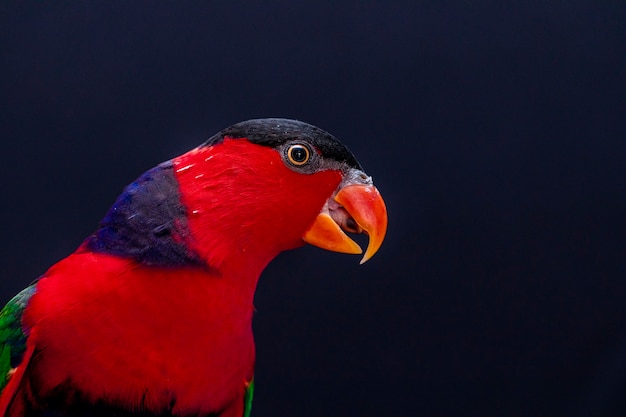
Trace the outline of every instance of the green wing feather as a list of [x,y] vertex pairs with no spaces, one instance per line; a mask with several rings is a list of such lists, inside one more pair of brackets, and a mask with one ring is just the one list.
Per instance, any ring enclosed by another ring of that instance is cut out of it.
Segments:
[[36,290],[36,284],[32,284],[9,301],[5,307],[0,312],[0,393],[7,384],[10,375],[10,371],[20,363],[23,357],[26,347],[26,336],[22,328],[21,322],[23,312],[29,300]]
[[252,403],[254,392],[254,378],[247,384],[246,389],[244,400],[244,412],[243,417],[250,417],[251,413]]

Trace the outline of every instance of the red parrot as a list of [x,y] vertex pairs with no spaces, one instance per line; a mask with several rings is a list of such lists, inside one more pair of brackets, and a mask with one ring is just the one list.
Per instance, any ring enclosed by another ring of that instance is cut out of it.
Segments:
[[328,250],[356,254],[362,249],[343,232],[368,233],[369,241],[362,263],[378,252],[387,228],[386,208],[381,196],[350,151],[329,133],[307,123],[285,119],[258,119],[239,123],[223,130],[198,147],[146,172],[125,189],[101,222],[97,231],[86,239],[75,252],[51,267],[44,275],[10,301],[0,314],[0,417],[37,416],[77,417],[114,416],[201,416],[249,417],[254,384],[255,349],[251,324],[255,289],[261,272],[278,253],[309,243]]

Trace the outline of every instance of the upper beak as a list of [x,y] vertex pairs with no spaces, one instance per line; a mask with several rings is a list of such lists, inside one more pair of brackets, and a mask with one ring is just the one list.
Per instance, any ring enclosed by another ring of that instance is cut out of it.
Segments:
[[329,200],[317,217],[312,225],[303,236],[303,240],[308,243],[332,251],[353,254],[361,254],[362,250],[359,245],[346,235],[343,230],[355,233],[366,233],[369,237],[368,246],[360,264],[364,263],[376,253],[382,244],[386,233],[387,225],[387,213],[385,204],[377,188],[370,184],[356,184],[343,187]]

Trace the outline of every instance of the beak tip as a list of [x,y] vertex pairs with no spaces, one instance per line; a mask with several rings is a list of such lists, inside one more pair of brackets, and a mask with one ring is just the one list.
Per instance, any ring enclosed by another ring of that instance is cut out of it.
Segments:
[[363,257],[360,262],[360,265],[362,265],[369,260],[377,253],[379,249],[382,244],[382,239],[374,239],[370,238],[370,243]]

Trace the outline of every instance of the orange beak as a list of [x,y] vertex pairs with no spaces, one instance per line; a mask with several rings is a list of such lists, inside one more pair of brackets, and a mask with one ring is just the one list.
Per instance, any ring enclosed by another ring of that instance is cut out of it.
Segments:
[[369,237],[368,247],[360,263],[363,264],[373,256],[381,246],[385,236],[387,227],[387,213],[385,204],[378,190],[372,185],[358,185],[346,185],[332,198],[328,202],[303,237],[304,241],[315,246],[332,251],[351,254],[361,254],[362,250],[359,245],[346,235],[345,231],[356,233],[366,233]]

